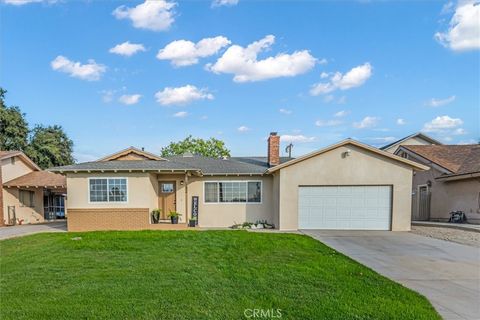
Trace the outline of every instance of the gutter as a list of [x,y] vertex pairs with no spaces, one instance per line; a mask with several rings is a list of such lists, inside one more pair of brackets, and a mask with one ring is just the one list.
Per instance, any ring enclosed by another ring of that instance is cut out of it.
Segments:
[[455,174],[453,174],[445,176],[436,177],[435,180],[451,181],[458,180],[480,177],[480,172],[475,172],[471,173]]

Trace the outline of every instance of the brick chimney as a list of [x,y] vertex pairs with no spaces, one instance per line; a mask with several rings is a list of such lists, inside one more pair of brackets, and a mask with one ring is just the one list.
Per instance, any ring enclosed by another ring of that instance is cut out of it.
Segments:
[[268,165],[271,167],[278,165],[280,162],[279,154],[280,142],[280,136],[277,135],[277,132],[271,132],[269,137],[268,140]]

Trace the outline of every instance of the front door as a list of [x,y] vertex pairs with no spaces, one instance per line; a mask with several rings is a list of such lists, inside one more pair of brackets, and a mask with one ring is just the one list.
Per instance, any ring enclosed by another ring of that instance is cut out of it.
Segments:
[[170,211],[176,211],[176,185],[174,181],[161,181],[159,187],[159,207],[162,211],[161,212],[161,219],[167,219]]

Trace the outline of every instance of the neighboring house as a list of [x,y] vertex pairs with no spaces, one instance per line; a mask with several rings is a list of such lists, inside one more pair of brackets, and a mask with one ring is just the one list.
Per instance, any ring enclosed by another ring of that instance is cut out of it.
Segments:
[[0,216],[5,224],[9,225],[20,224],[37,223],[51,220],[55,220],[57,216],[65,216],[64,199],[66,191],[66,180],[64,176],[46,171],[42,171],[37,165],[22,152],[18,151],[0,151],[0,163],[1,171],[0,180],[2,199]]
[[413,134],[381,147],[380,149],[391,153],[395,153],[400,146],[403,145],[442,145],[442,143],[422,133],[416,133],[414,134]]
[[419,146],[401,146],[395,153],[400,156],[431,167],[431,171],[415,172],[413,180],[413,196],[412,219],[419,220],[448,221],[451,211],[461,210],[465,212],[469,221],[473,223],[480,223],[480,145],[441,145]]
[[139,149],[130,148],[96,161],[49,169],[66,175],[68,192],[68,229],[72,231],[160,229],[167,224],[151,224],[150,211],[157,207],[162,209],[162,221],[170,210],[181,213],[180,223],[185,223],[192,215],[192,204],[198,211],[198,222],[200,227],[228,227],[238,223],[266,220],[282,230],[314,229],[410,230],[411,214],[411,187],[413,170],[427,170],[428,167],[350,139],[295,159],[279,157],[280,137],[275,133],[271,133],[268,139],[268,157],[248,157],[210,158],[190,154],[163,158]]

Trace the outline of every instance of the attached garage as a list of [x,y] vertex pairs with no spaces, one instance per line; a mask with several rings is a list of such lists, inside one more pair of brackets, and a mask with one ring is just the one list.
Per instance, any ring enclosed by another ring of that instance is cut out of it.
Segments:
[[366,230],[390,230],[391,226],[391,186],[300,186],[298,198],[298,220],[299,229]]
[[421,171],[430,169],[428,167],[353,140],[348,139],[337,144],[306,155],[271,168],[268,172],[274,175],[274,199],[278,199],[278,205],[274,208],[278,216],[277,224],[281,230],[316,229],[339,230],[378,230],[409,231],[411,223],[411,198],[413,170]]

